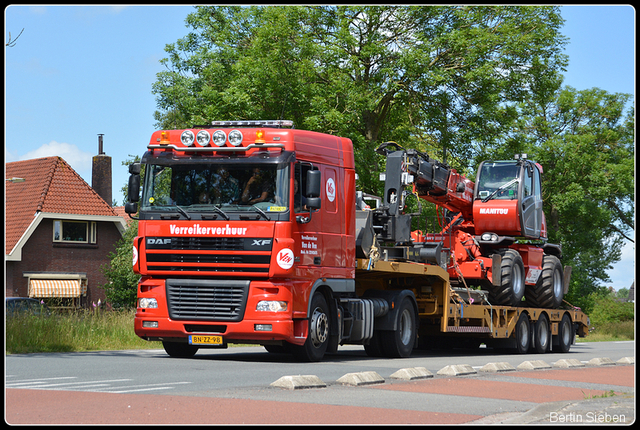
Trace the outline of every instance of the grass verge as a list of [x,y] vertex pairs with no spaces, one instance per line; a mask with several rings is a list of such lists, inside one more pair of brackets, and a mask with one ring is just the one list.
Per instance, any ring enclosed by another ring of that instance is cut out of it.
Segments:
[[604,323],[593,326],[589,334],[584,338],[577,338],[581,342],[618,341],[631,341],[635,339],[635,332],[634,321],[625,321],[623,322],[612,322]]
[[49,352],[69,352],[84,351],[163,348],[160,342],[150,342],[140,339],[134,332],[133,323],[135,310],[128,311],[78,311],[70,313],[54,313],[49,316],[37,316],[22,314],[7,318],[5,334],[6,340],[5,354]]

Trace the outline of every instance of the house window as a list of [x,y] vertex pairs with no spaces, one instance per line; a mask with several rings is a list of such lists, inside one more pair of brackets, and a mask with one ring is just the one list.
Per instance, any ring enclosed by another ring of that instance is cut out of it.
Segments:
[[97,236],[97,222],[78,221],[58,220],[54,220],[53,237],[53,242],[88,243],[96,244]]

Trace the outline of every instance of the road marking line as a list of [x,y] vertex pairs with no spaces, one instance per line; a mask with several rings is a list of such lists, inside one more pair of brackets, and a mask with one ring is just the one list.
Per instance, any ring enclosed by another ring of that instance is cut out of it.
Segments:
[[[176,382],[172,383],[164,383],[141,385],[126,387],[110,387],[105,389],[95,390],[100,392],[117,393],[123,393],[132,392],[153,390],[166,389],[170,389],[175,388],[166,385],[174,385],[189,384],[192,382]],[[135,388],[137,387],[150,387],[148,388]],[[111,391],[113,390],[119,390],[117,391]]]
[[128,381],[132,381],[132,379],[118,379],[114,380],[88,381],[80,382],[66,383],[50,384],[38,385],[27,387],[30,388],[38,389],[50,387],[58,387],[67,386],[65,387],[74,386],[91,384],[100,383],[121,382]]
[[77,377],[56,377],[52,378],[48,378],[30,379],[15,381],[8,383],[7,386],[10,385],[22,385],[37,384],[44,381],[54,380],[69,379],[77,379]]

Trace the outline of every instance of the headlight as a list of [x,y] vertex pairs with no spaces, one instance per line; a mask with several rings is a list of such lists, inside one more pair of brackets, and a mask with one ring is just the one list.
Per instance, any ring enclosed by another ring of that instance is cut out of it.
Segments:
[[192,146],[195,140],[195,136],[193,132],[190,130],[185,130],[181,135],[181,142],[186,146]]
[[149,309],[153,309],[158,308],[158,304],[156,299],[154,298],[140,298],[138,302],[138,307],[140,308]]
[[208,146],[210,141],[211,137],[208,132],[204,130],[201,130],[197,133],[196,138],[197,141],[200,146]]
[[232,130],[229,134],[228,139],[229,137],[229,142],[234,146],[238,146],[242,143],[243,137],[242,133],[238,130]]
[[282,312],[287,311],[287,306],[288,308],[287,302],[283,301],[260,301],[256,307],[256,311]]
[[481,240],[487,242],[487,241],[496,242],[498,241],[498,235],[494,233],[492,233],[486,232],[488,233],[483,233],[481,236]]
[[213,133],[212,139],[214,144],[219,147],[224,146],[226,142],[226,135],[222,130],[218,130]]

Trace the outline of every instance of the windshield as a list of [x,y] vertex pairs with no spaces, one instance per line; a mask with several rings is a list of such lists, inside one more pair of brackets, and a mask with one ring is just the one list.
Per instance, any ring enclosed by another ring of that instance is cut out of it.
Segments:
[[284,212],[288,210],[289,202],[289,170],[287,165],[263,164],[182,164],[170,166],[150,164],[146,165],[145,179],[142,197],[142,211],[202,212],[211,212],[220,214],[224,217],[228,217],[230,212]]
[[[478,186],[477,198],[485,199],[491,196],[496,199],[512,199],[517,198],[517,194],[519,182],[520,166],[515,162],[485,162],[480,169],[477,180]],[[502,186],[503,189],[499,190]]]

